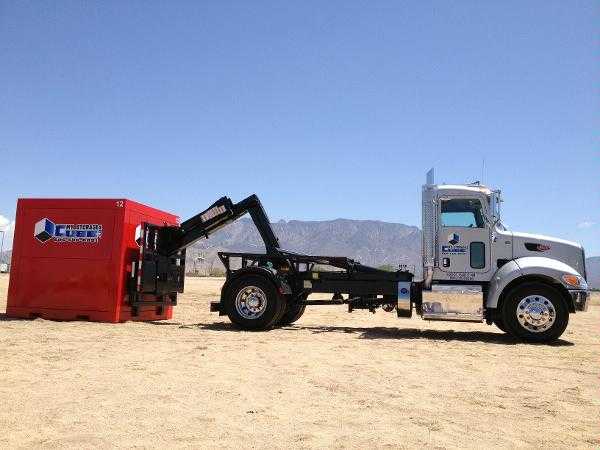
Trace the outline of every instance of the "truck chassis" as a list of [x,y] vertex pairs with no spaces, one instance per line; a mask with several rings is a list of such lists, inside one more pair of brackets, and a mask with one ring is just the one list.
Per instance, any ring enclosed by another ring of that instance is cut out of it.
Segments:
[[[415,295],[419,290],[411,289],[413,275],[410,271],[403,269],[393,272],[384,271],[360,264],[349,258],[341,257],[304,255],[287,251],[280,251],[276,254],[239,253],[233,252],[219,252],[218,255],[225,268],[228,281],[246,273],[262,273],[266,270],[273,275],[274,281],[282,294],[291,296],[291,304],[313,305],[347,304],[350,313],[353,309],[368,309],[374,312],[375,308],[384,306],[397,309],[399,317],[411,317],[411,311],[405,304],[406,297],[420,306],[420,297]],[[333,294],[332,300],[306,300],[310,293],[328,293]],[[236,258],[240,260],[240,268],[232,269],[231,261]],[[328,266],[337,270],[317,270],[322,266]],[[212,309],[223,313],[217,303]],[[398,306],[398,298],[402,299]],[[413,291],[413,296],[407,295]]]

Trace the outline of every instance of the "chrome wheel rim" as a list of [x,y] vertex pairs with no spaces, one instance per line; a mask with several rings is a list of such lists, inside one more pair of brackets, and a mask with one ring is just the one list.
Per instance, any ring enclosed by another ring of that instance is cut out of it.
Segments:
[[239,315],[246,319],[257,319],[265,312],[267,304],[267,299],[263,290],[255,286],[246,286],[239,291],[236,297],[235,302],[236,311],[237,311]]
[[531,332],[536,333],[540,333],[546,331],[554,324],[556,317],[556,309],[549,299],[541,295],[529,295],[521,300],[517,306],[516,316],[518,321],[522,327]]

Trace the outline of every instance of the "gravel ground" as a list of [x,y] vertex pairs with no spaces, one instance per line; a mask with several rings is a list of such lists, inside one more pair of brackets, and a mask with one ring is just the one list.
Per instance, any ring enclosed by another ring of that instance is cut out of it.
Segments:
[[[116,447],[273,448],[539,448],[598,448],[600,407],[598,371],[600,356],[600,299],[596,298],[589,312],[574,315],[561,341],[553,345],[529,345],[516,342],[492,326],[402,319],[380,310],[374,315],[362,310],[348,315],[342,307],[311,308],[296,325],[267,332],[252,333],[233,330],[226,318],[208,312],[208,301],[216,299],[223,279],[188,279],[173,320],[165,322],[112,324],[13,320],[0,316],[0,447],[46,447],[99,448]],[[8,277],[0,274],[0,311],[4,311]]]

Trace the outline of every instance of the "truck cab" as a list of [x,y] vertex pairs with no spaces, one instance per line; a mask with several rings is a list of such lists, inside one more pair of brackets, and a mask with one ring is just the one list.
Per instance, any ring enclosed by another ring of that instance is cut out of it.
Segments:
[[495,323],[503,330],[530,340],[545,340],[545,336],[564,331],[569,313],[587,309],[588,297],[584,250],[580,244],[552,237],[510,231],[503,225],[500,214],[501,192],[477,183],[462,185],[435,185],[432,169],[427,176],[427,181],[422,190],[423,260],[423,288],[427,290],[437,285],[456,285],[481,287],[482,302],[466,301],[467,296],[449,296],[449,301],[423,305],[423,319],[479,321],[486,320],[490,323]]

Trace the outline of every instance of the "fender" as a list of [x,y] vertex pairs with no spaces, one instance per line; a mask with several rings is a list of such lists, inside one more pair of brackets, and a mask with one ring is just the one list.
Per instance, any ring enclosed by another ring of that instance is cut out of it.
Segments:
[[223,298],[226,291],[232,282],[245,275],[254,274],[261,276],[271,281],[282,294],[291,294],[292,291],[289,285],[283,280],[276,276],[276,270],[263,267],[256,267],[252,266],[239,269],[231,273],[227,278],[221,290],[221,301]]
[[567,274],[580,275],[577,271],[570,266],[560,261],[551,258],[543,257],[523,257],[510,261],[497,270],[490,282],[489,289],[486,301],[486,308],[497,308],[500,297],[507,286],[521,277],[534,276],[551,280],[554,284],[558,284],[566,290],[570,288],[562,279],[562,275]]

